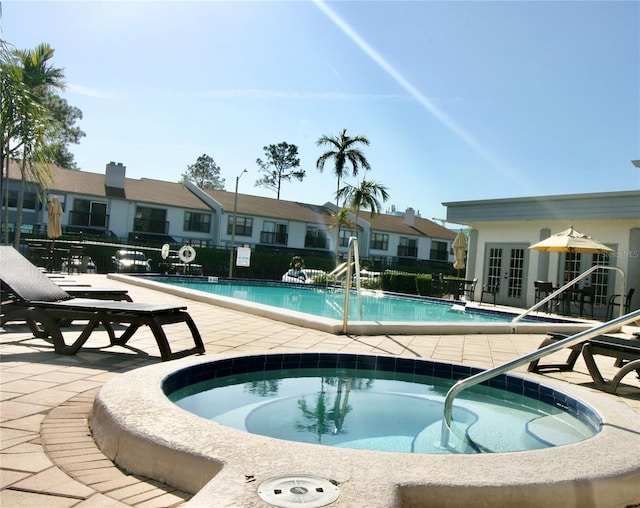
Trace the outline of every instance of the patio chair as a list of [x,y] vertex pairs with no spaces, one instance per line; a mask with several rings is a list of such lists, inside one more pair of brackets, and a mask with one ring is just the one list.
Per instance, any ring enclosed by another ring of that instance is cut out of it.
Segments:
[[595,293],[595,286],[589,286],[583,288],[580,293],[580,300],[579,309],[580,317],[586,316],[586,309],[588,305],[590,308],[590,316],[592,320],[594,317],[594,305],[596,296]]
[[464,293],[465,299],[467,299],[470,301],[474,301],[476,287],[478,280],[479,279],[475,278],[471,281],[464,281]]
[[[610,393],[615,393],[621,380],[630,372],[635,371],[640,379],[640,340],[628,340],[608,337],[604,339],[597,338],[586,342],[582,349],[582,353],[585,363],[597,389]],[[619,369],[611,380],[608,381],[604,379],[594,359],[594,355],[602,355],[612,357],[616,359],[614,366],[619,367]]]
[[[620,307],[620,302],[617,300],[623,295],[617,294],[610,296],[607,304],[606,321],[609,321],[613,316],[614,309]],[[635,291],[635,288],[630,288],[623,302],[623,313],[625,314],[630,312],[631,300]]]
[[[552,282],[542,281],[534,281],[535,294],[534,297],[534,303],[538,303],[551,294],[554,290]],[[547,312],[547,313],[551,312],[549,302],[547,302],[543,307],[543,311]]]
[[495,307],[496,303],[496,296],[499,290],[499,285],[495,285],[485,284],[482,288],[481,295],[480,304],[482,304],[484,300],[484,295],[486,294],[492,296],[493,300],[493,304]]
[[[75,298],[53,282],[12,247],[0,246],[0,280],[2,284],[2,313],[0,324],[16,320],[25,320],[35,337],[52,340],[56,353],[73,355],[85,344],[94,330],[101,324],[109,336],[110,344],[124,346],[139,328],[144,325],[149,326],[159,347],[162,360],[179,358],[193,354],[204,353],[205,349],[199,332],[194,322],[184,306],[173,306],[93,299]],[[163,325],[185,323],[189,329],[194,342],[194,348],[172,353]],[[72,344],[66,344],[60,324],[74,320],[87,320],[82,331]],[[118,338],[115,333],[114,324],[123,324],[128,325]]]
[[[629,372],[634,371],[640,376],[640,332],[636,332],[633,339],[629,339],[602,335],[596,337],[574,345],[569,348],[571,351],[565,363],[539,365],[539,360],[535,360],[528,365],[528,372],[538,372],[549,370],[569,371],[573,369],[577,360],[581,353],[596,388],[609,393],[615,393],[620,382]],[[610,381],[604,380],[594,359],[594,355],[601,355],[615,358],[614,366],[620,369]],[[569,335],[560,333],[549,333],[547,338],[540,344],[539,349],[569,337]]]

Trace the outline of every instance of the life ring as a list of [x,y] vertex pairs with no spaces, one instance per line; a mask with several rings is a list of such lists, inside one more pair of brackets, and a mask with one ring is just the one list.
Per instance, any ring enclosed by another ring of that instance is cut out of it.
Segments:
[[180,248],[178,254],[181,261],[185,263],[190,263],[195,259],[196,255],[195,249],[192,246],[186,245]]

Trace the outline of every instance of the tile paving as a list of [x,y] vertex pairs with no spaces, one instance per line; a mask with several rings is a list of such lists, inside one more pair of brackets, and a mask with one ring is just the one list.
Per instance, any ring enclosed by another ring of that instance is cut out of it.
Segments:
[[[105,332],[96,331],[85,347],[75,356],[56,355],[48,342],[33,337],[26,326],[13,322],[0,331],[0,504],[3,508],[24,507],[173,507],[185,505],[191,496],[155,481],[129,474],[119,469],[100,452],[90,435],[88,421],[95,393],[107,381],[122,372],[159,362],[159,352],[149,330],[140,329],[130,341],[130,347],[100,348],[108,343]],[[315,350],[399,355],[465,363],[480,367],[492,367],[534,350],[542,340],[542,335],[388,336],[338,336],[294,326],[173,296],[107,279],[100,275],[74,275],[74,280],[97,287],[127,288],[135,301],[180,304],[187,306],[203,337],[209,355],[225,352]],[[624,380],[629,384],[616,399],[640,413],[640,382],[630,375]],[[590,387],[590,376],[580,359],[573,372],[553,372],[544,375]],[[189,347],[189,341],[178,328],[170,335],[173,348]],[[605,358],[601,367],[605,375],[612,372]],[[525,373],[524,366],[515,372]]]

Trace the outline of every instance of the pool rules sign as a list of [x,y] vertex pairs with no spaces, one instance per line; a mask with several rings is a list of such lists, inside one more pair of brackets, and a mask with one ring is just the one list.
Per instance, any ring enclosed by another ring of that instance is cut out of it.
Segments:
[[237,251],[236,262],[236,266],[241,267],[250,267],[250,261],[251,251],[250,247],[238,247]]

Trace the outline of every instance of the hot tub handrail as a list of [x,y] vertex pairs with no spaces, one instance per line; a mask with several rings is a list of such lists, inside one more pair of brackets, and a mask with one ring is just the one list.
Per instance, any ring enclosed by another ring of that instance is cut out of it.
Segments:
[[622,326],[640,319],[640,309],[573,335],[555,343],[493,368],[479,373],[459,381],[450,388],[445,397],[444,404],[444,414],[441,435],[441,446],[448,446],[452,417],[453,399],[463,390],[469,388],[518,367],[539,359],[560,349],[567,348],[602,334],[617,330]]
[[[621,275],[621,294],[626,294],[626,276],[624,270],[615,266],[595,265],[590,268],[575,278],[553,292],[542,300],[519,315],[513,318],[512,322],[515,323],[519,321],[533,311],[544,305],[555,298],[566,290],[570,288],[579,281],[590,275],[590,274],[599,269],[617,270]],[[620,316],[623,316],[623,309],[620,305]]]

